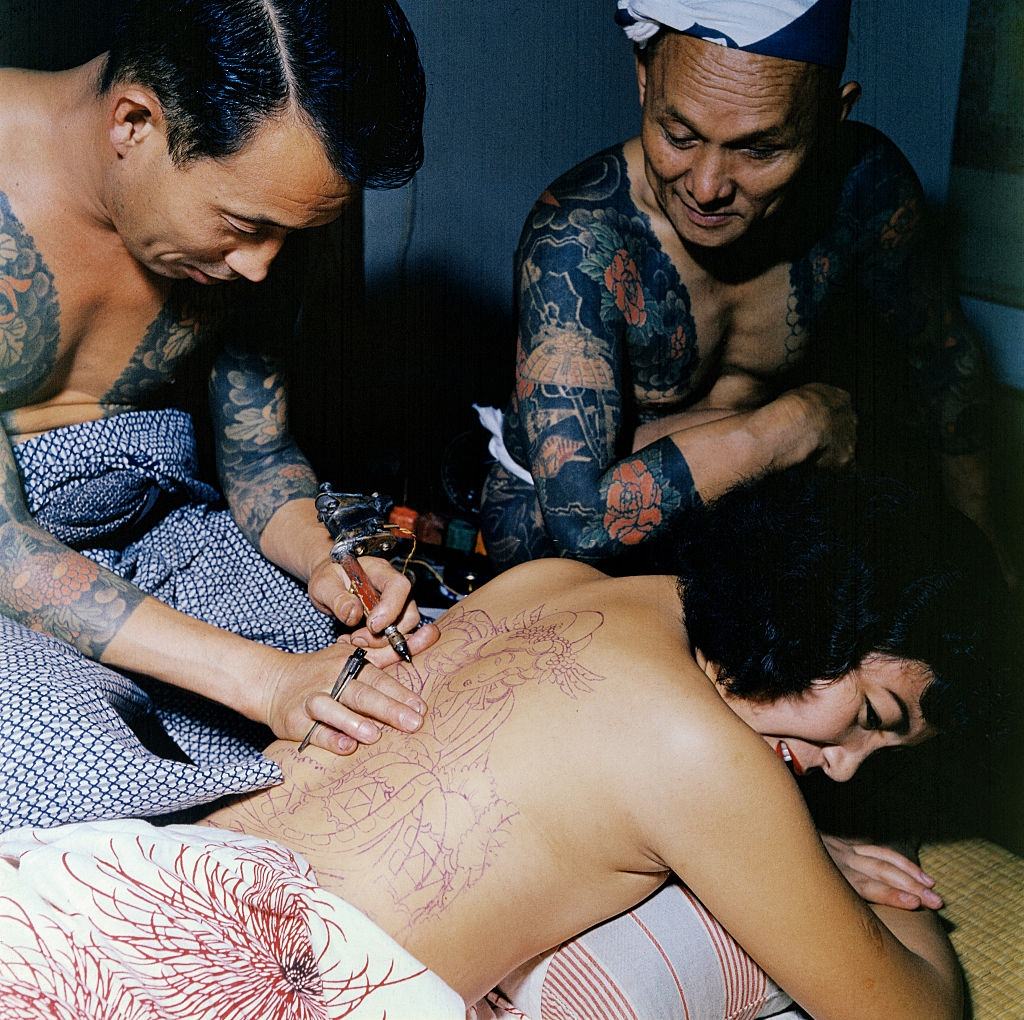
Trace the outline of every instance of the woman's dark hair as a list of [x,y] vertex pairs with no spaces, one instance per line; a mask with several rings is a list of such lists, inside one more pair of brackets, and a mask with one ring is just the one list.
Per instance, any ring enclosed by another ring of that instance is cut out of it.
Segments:
[[872,652],[925,663],[935,676],[921,703],[926,720],[941,730],[958,729],[992,713],[1000,688],[995,645],[1005,607],[1005,590],[988,545],[972,523],[948,508],[926,505],[898,483],[853,473],[835,474],[812,468],[797,468],[748,483],[722,496],[687,520],[687,534],[675,553],[688,637],[720,669],[720,681],[735,695],[765,702],[799,693],[817,681],[835,679],[855,668]]
[[224,157],[238,152],[267,120],[294,107],[320,138],[335,170],[353,184],[382,188],[402,186],[415,174],[423,159],[422,128],[425,88],[415,37],[398,3],[382,0],[133,0],[120,20],[99,84],[105,94],[116,83],[136,83],[152,90],[162,104],[168,125],[168,143],[172,160],[181,165],[197,159]]

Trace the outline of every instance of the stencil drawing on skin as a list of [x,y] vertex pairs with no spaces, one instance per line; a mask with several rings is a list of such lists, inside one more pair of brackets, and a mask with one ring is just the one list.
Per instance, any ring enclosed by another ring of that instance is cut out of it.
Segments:
[[[520,815],[516,805],[499,796],[488,766],[492,741],[515,711],[516,689],[525,684],[551,684],[571,699],[583,696],[605,678],[584,667],[579,658],[604,620],[601,612],[549,611],[543,606],[497,621],[483,610],[452,608],[439,641],[412,666],[397,664],[397,676],[433,704],[421,732],[409,736],[385,731],[379,743],[363,747],[354,761],[343,764],[288,750],[287,782],[252,800],[244,800],[220,813],[216,824],[250,832],[273,824],[314,864],[319,874],[344,891],[383,883],[409,929],[449,904],[484,875]],[[333,856],[342,854],[346,862],[343,872],[331,866]],[[315,801],[327,809],[314,815],[305,809]],[[298,813],[302,826],[288,823]]]

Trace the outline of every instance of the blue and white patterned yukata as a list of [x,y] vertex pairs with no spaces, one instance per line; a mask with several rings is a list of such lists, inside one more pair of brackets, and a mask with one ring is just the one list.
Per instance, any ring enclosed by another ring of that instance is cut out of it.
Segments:
[[[295,653],[327,646],[336,636],[335,623],[314,609],[303,587],[260,555],[238,528],[217,491],[197,478],[196,443],[190,417],[177,409],[126,413],[52,431],[14,446],[29,510],[38,522],[59,540],[181,612],[263,643]],[[281,781],[277,765],[258,754],[273,735],[222,706],[163,684],[146,681],[146,691],[131,678],[85,658],[70,646],[0,616],[0,831],[26,824],[41,826],[91,819],[166,814]],[[173,760],[147,750],[143,738],[161,726],[190,761]]]

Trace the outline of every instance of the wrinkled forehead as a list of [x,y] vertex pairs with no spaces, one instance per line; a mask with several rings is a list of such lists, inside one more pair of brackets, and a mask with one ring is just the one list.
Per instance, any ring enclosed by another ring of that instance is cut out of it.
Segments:
[[678,32],[668,32],[647,59],[648,87],[654,89],[654,98],[697,105],[718,102],[765,117],[791,118],[795,115],[815,114],[822,95],[822,69],[807,63],[764,56],[722,46]]

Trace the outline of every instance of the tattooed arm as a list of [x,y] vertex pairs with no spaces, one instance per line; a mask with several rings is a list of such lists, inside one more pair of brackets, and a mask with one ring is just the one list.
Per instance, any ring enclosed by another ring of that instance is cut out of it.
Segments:
[[954,281],[942,279],[943,268],[925,233],[924,197],[916,176],[900,152],[886,139],[878,134],[849,183],[845,199],[859,223],[860,246],[857,283],[895,338],[905,344],[923,425],[940,455],[947,492],[953,504],[988,531],[988,481],[984,435],[989,398],[983,351],[979,340],[963,318]]
[[25,625],[51,634],[75,646],[84,654],[95,659],[102,659],[109,643],[145,597],[137,588],[63,545],[36,524],[26,508],[19,473],[6,431],[0,431],[0,603],[0,612]]
[[[653,433],[653,440],[638,448],[634,437],[634,392],[684,402],[698,358],[688,292],[645,221],[620,195],[622,184],[603,193],[591,183],[568,195],[568,188],[543,196],[528,220],[517,255],[519,335],[515,386],[504,435],[510,453],[531,472],[536,489],[518,498],[537,501],[539,514],[521,513],[491,480],[486,509],[491,553],[511,563],[522,557],[510,532],[543,526],[559,554],[598,561],[662,534],[674,514],[722,492],[741,479],[825,453],[826,435],[834,436],[835,421],[853,421],[847,407],[832,407],[847,398],[831,387],[812,386],[793,391],[757,411],[706,418],[691,427]],[[604,162],[604,180],[614,177],[615,158],[598,156],[590,166]],[[537,548],[531,535],[522,534],[521,546]]]
[[379,670],[366,669],[360,678],[366,681],[344,707],[326,696],[352,647],[340,644],[312,654],[291,654],[268,648],[178,612],[64,545],[35,523],[26,506],[19,474],[6,432],[0,429],[0,612],[24,625],[66,641],[88,657],[117,668],[146,675],[205,696],[269,726],[278,736],[299,740],[314,719],[324,723],[314,742],[328,750],[349,754],[362,741],[375,740],[380,729],[370,718],[407,731],[417,729],[420,720],[407,709],[421,709],[420,700]]
[[[283,376],[272,355],[228,344],[217,359],[209,381],[219,475],[231,512],[242,531],[270,560],[308,584],[310,597],[320,610],[352,625],[364,615],[358,599],[349,592],[346,574],[330,559],[331,537],[317,518],[313,502],[317,487],[314,472],[287,430],[287,395]],[[360,640],[379,647],[386,642],[377,634],[394,621],[403,633],[413,633],[419,622],[418,610],[409,600],[410,582],[380,557],[363,557],[361,563],[382,597]],[[415,632],[410,645],[412,652],[428,645],[437,632],[430,626]]]

